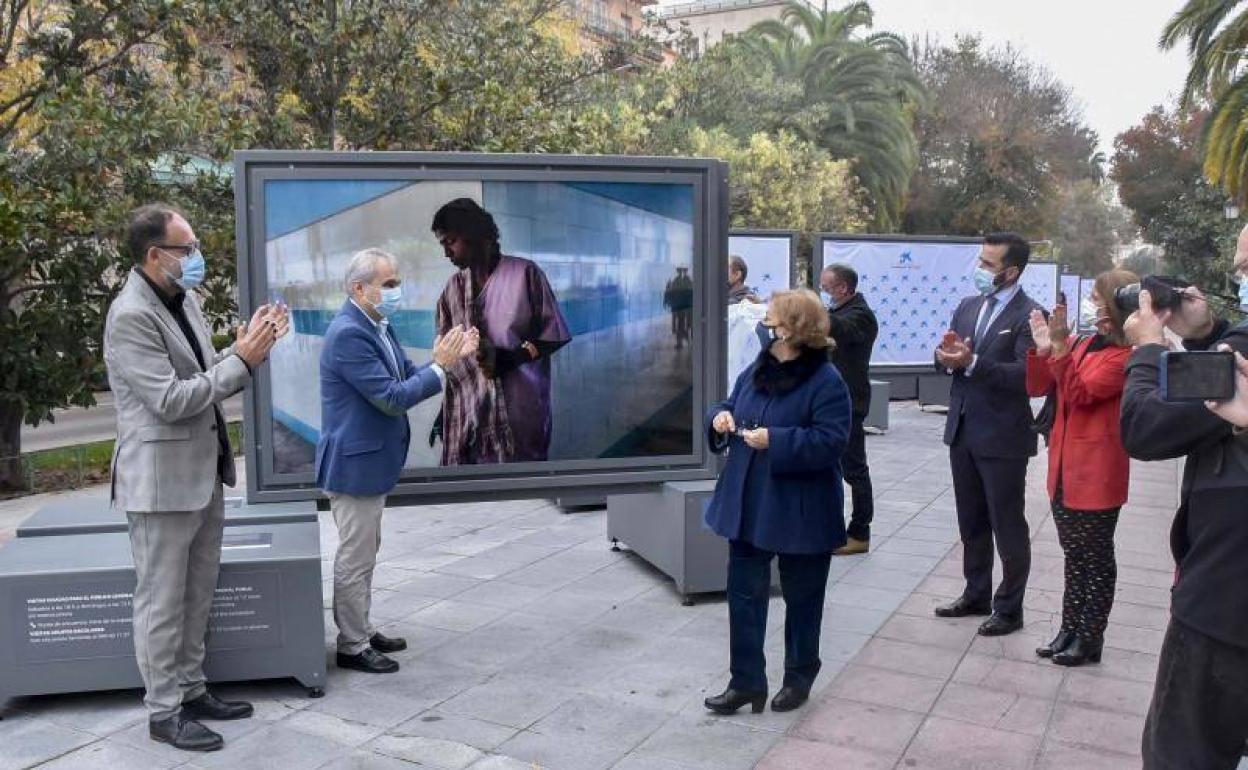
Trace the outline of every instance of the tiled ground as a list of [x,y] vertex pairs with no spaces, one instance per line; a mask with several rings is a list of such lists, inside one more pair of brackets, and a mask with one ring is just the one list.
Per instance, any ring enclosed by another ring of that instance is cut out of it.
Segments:
[[[224,695],[252,698],[259,713],[251,720],[220,725],[228,747],[215,755],[186,755],[148,741],[138,692],[23,699],[8,703],[0,727],[0,768],[405,768],[682,770],[748,768],[1136,768],[1141,727],[1165,621],[1171,565],[1164,545],[1179,471],[1176,462],[1135,467],[1132,496],[1118,532],[1120,584],[1103,664],[1072,671],[1036,661],[1031,649],[1049,638],[1060,599],[1062,565],[1042,486],[1043,462],[1033,462],[1028,508],[1036,535],[1025,632],[998,641],[975,637],[975,620],[942,621],[930,609],[961,591],[954,510],[946,457],[939,440],[944,417],[895,403],[891,432],[868,440],[878,499],[872,554],[834,560],[824,625],[824,669],[814,701],[795,713],[712,717],[700,704],[727,681],[727,610],[721,596],[683,608],[669,582],[633,555],[608,550],[604,512],[565,514],[541,501],[388,510],[373,609],[383,631],[409,639],[399,674],[379,677],[330,669],[327,697],[311,701],[291,682],[220,687]],[[768,652],[774,681],[780,681],[782,602],[775,598]],[[0,528],[11,527],[24,509],[0,506]],[[324,553],[331,556],[335,539],[332,523],[322,521]],[[334,629],[327,614],[327,651]]]

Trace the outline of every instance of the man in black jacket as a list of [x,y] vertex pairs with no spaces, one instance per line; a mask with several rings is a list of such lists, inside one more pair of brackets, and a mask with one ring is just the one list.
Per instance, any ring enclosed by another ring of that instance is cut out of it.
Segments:
[[870,405],[869,363],[878,331],[877,319],[864,297],[857,293],[858,275],[848,265],[836,264],[824,269],[820,277],[820,287],[829,303],[830,335],[835,342],[830,358],[843,377],[850,391],[853,411],[849,441],[842,459],[843,476],[852,493],[852,515],[847,530],[848,542],[833,553],[839,555],[865,553],[869,550],[870,526],[873,516],[873,494],[866,454],[864,424]]
[[[934,356],[938,371],[952,377],[944,441],[949,448],[966,583],[962,596],[934,611],[940,617],[991,615],[978,629],[982,636],[1001,636],[1023,628],[1023,601],[1031,563],[1030,534],[1025,515],[1026,466],[1037,449],[1037,434],[1031,429],[1034,419],[1025,385],[1027,351],[1034,347],[1029,318],[1032,310],[1041,308],[1022,289],[1019,282],[1030,258],[1030,245],[1016,233],[986,235],[973,279],[979,295],[963,299],[953,316],[951,324]],[[1002,564],[1002,581],[993,594],[994,542]]]
[[1177,311],[1154,311],[1148,291],[1140,293],[1140,310],[1126,322],[1127,338],[1137,346],[1127,365],[1127,378],[1121,409],[1121,435],[1128,454],[1139,460],[1157,460],[1186,457],[1180,504],[1171,531],[1171,547],[1177,566],[1171,605],[1171,617],[1160,656],[1154,692],[1141,744],[1145,770],[1177,768],[1236,768],[1248,734],[1248,518],[1243,501],[1248,494],[1248,437],[1237,435],[1230,424],[1198,403],[1172,403],[1161,399],[1158,381],[1162,355],[1167,349],[1162,326],[1183,337],[1186,350],[1210,350],[1222,346],[1248,354],[1248,324],[1234,326],[1213,316],[1201,291],[1189,286]]

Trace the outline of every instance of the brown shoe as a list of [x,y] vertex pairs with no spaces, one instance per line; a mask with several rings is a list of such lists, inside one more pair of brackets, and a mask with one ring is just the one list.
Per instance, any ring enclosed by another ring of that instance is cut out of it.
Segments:
[[867,553],[869,550],[869,541],[859,540],[850,536],[845,545],[832,551],[834,555],[853,555]]

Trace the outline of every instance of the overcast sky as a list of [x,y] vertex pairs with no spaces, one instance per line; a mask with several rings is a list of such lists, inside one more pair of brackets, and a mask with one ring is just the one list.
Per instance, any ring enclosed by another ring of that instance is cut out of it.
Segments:
[[[991,43],[1011,43],[1026,53],[1028,58],[1045,66],[1069,87],[1083,107],[1088,125],[1098,132],[1102,149],[1110,155],[1114,136],[1134,124],[1155,104],[1170,102],[1180,89],[1187,70],[1184,50],[1161,53],[1156,42],[1166,21],[1182,4],[1182,0],[936,0],[871,0],[876,29],[901,33],[907,37],[929,34],[948,41],[959,33],[978,33]],[[830,8],[844,4],[829,0]]]

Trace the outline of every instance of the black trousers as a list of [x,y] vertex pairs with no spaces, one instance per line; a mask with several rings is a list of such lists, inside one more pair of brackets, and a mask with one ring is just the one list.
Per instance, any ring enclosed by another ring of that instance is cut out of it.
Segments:
[[757,548],[747,542],[735,540],[730,542],[727,588],[730,620],[730,687],[740,691],[760,692],[768,690],[764,649],[767,621],[772,559],[777,557],[782,591],[786,607],[785,628],[785,666],[784,685],[809,691],[821,667],[819,648],[823,608],[831,554],[779,554]]
[[1060,488],[1052,506],[1053,517],[1065,559],[1062,628],[1090,641],[1100,640],[1103,636],[1113,604],[1117,574],[1114,547],[1114,535],[1119,516],[1119,508],[1092,511],[1072,510],[1065,507]]
[[1248,648],[1233,646],[1212,638],[1172,617],[1161,650],[1153,697],[1145,725],[1142,743],[1143,766],[1145,770],[1234,770],[1239,764],[1248,734]]
[[[959,440],[949,449],[960,535],[964,551],[965,597],[972,602],[986,603],[992,595],[992,611],[1011,618],[1020,617],[1031,561],[1029,528],[1025,517],[1025,486],[1028,458],[985,457],[972,452]],[[1003,566],[1003,579],[994,596],[991,591],[994,560],[994,541]]]
[[844,481],[851,487],[852,513],[847,529],[848,537],[867,542],[870,538],[870,527],[874,509],[872,485],[867,460],[864,423],[867,415],[855,413],[852,418],[851,428],[847,445],[842,458],[842,470]]

